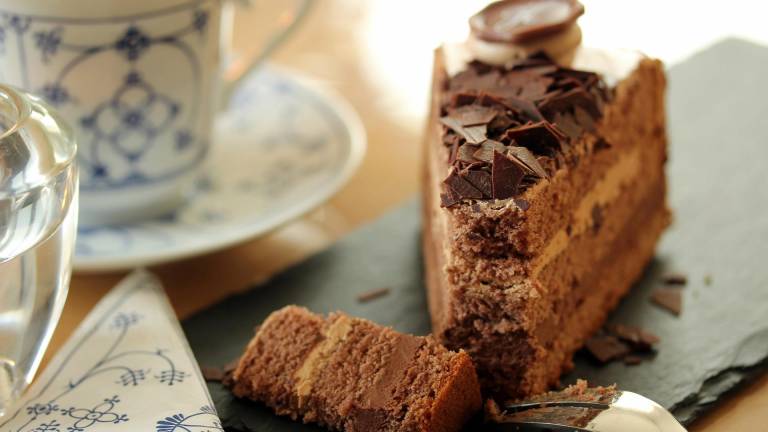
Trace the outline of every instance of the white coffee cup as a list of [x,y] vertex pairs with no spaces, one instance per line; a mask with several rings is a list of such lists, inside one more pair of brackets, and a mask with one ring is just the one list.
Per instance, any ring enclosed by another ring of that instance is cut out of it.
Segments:
[[[118,224],[139,221],[168,213],[185,201],[202,171],[210,147],[213,119],[235,77],[223,80],[233,14],[232,4],[225,0],[0,0],[0,80],[44,97],[74,127],[79,144],[78,159],[80,166],[80,222],[86,225]],[[275,23],[276,33],[266,44],[259,55],[243,68],[241,75],[267,57],[295,26],[308,9],[310,0],[297,0],[289,18]]]

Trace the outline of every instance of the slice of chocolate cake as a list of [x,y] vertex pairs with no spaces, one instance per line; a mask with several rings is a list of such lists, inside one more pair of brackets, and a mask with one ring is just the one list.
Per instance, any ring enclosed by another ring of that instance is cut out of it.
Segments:
[[235,395],[263,402],[278,414],[307,422],[317,423],[334,430],[353,431],[456,431],[481,407],[480,389],[473,364],[466,352],[450,352],[430,337],[418,337],[399,333],[368,321],[337,313],[325,317],[314,314],[303,308],[289,306],[271,314],[259,328],[247,348],[232,376],[232,387]]
[[[666,150],[664,97],[665,79],[661,63],[638,54],[614,53],[577,47],[572,55],[563,55],[560,47],[514,39],[522,48],[508,49],[494,41],[483,44],[483,57],[493,58],[493,64],[478,60],[468,44],[444,47],[436,51],[432,103],[426,140],[424,214],[424,249],[429,300],[434,335],[450,349],[465,349],[474,360],[483,389],[510,398],[545,392],[572,363],[572,355],[603,322],[652,257],[657,240],[669,222],[664,169]],[[526,52],[530,46],[555,51],[561,58],[574,58],[572,65],[555,64],[546,53]],[[581,7],[575,1],[535,2],[502,1],[524,11],[524,4],[557,4]],[[538,28],[550,42],[559,40],[552,33]],[[512,52],[515,56],[501,62],[497,53]],[[516,22],[496,6],[487,9]]]

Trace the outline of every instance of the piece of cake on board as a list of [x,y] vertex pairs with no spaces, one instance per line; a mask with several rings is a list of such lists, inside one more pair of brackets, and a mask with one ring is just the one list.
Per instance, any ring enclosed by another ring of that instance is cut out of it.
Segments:
[[[450,349],[465,349],[475,362],[483,389],[493,394],[516,398],[546,391],[572,364],[572,357],[640,276],[670,218],[666,202],[666,139],[664,102],[665,78],[661,62],[636,53],[604,51],[579,47],[580,33],[572,30],[583,8],[576,1],[509,1],[494,3],[471,19],[473,35],[467,43],[441,47],[436,51],[430,115],[426,138],[423,242],[429,303],[434,335]],[[515,15],[536,16],[545,21],[534,24]],[[546,6],[558,9],[544,13]],[[527,13],[535,7],[539,15]]]
[[263,402],[277,413],[308,423],[317,423],[333,430],[350,431],[408,431],[441,432],[457,431],[482,405],[480,390],[473,364],[465,352],[450,352],[430,337],[420,337],[403,334],[365,320],[338,313],[324,317],[295,306],[288,306],[271,314],[258,329],[232,375],[231,386],[236,396]]

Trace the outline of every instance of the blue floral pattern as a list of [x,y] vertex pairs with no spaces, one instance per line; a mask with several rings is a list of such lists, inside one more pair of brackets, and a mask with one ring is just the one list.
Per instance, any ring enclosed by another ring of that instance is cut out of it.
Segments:
[[[78,342],[69,342],[75,347],[66,354],[51,377],[40,377],[42,389],[33,388],[29,390],[30,396],[15,413],[0,421],[0,430],[11,432],[95,432],[111,430],[109,426],[127,424],[129,428],[120,430],[144,430],[153,426],[159,431],[223,431],[204,384],[197,373],[185,368],[194,368],[192,359],[186,356],[188,348],[184,349],[167,333],[168,348],[147,349],[142,343],[150,332],[159,331],[157,314],[164,309],[157,305],[166,302],[155,279],[143,272],[135,273],[111,295],[111,305],[96,307],[104,313]],[[174,400],[182,398],[175,391],[200,394],[196,401],[207,402],[200,410],[181,413],[185,405],[174,404]],[[184,338],[176,321],[174,330],[176,338]],[[197,375],[192,383],[188,381],[193,375]],[[172,313],[167,305],[164,313]],[[164,317],[175,321],[172,315]],[[186,366],[179,368],[179,361]]]
[[[55,106],[60,107],[67,120],[77,126],[81,147],[78,156],[81,167],[80,187],[84,190],[109,190],[172,180],[200,164],[206,154],[208,129],[202,116],[211,115],[200,106],[216,71],[207,72],[202,64],[205,47],[218,41],[216,37],[205,37],[213,9],[219,0],[192,0],[174,8],[135,16],[73,19],[50,16],[28,16],[0,9],[0,61],[12,51],[17,60],[7,63],[2,79],[41,96]],[[158,58],[172,58],[175,78],[171,83],[153,68]],[[98,88],[79,77],[83,73],[99,81]],[[91,41],[83,37],[90,25],[97,29]],[[156,164],[159,155],[174,162],[163,167]],[[120,83],[110,77],[117,71],[123,78]],[[110,74],[99,77],[97,71],[106,67]],[[8,70],[11,64],[18,65],[18,70]],[[14,44],[13,51],[5,48],[10,44]],[[168,26],[168,22],[177,23],[176,27]],[[45,68],[45,74],[35,73]]]
[[[170,215],[140,224],[111,227],[81,227],[78,234],[76,253],[76,266],[86,263],[119,260],[125,255],[146,257],[152,254],[182,254],[188,249],[204,250],[199,246],[253,237],[271,229],[296,213],[299,207],[310,208],[312,201],[333,192],[357,164],[365,146],[365,138],[354,117],[348,116],[334,100],[289,74],[267,65],[245,78],[233,94],[230,105],[220,119],[216,145],[211,156],[211,175],[200,180],[189,203]],[[187,145],[188,138],[182,130],[177,136],[177,145]],[[146,261],[127,263],[131,266],[154,263],[150,257]]]
[[169,416],[157,421],[155,428],[155,432],[191,432],[196,431],[203,432],[224,431],[219,421],[215,421],[209,424],[200,424],[199,422],[201,417],[205,417],[216,416],[216,410],[211,406],[207,405],[200,408],[197,412],[187,415],[180,413]]

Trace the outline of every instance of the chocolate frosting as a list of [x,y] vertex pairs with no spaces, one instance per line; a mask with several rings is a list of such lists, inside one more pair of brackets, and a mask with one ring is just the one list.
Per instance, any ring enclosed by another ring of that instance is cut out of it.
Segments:
[[578,17],[584,13],[584,7],[576,0],[502,0],[491,4],[472,17],[469,22],[474,35],[480,39],[491,42],[517,43],[530,41],[538,38],[560,32],[575,22]]

